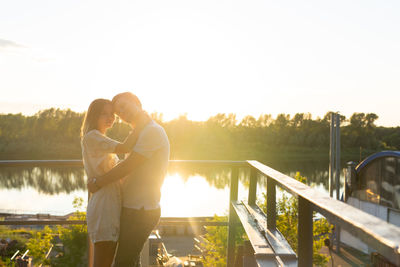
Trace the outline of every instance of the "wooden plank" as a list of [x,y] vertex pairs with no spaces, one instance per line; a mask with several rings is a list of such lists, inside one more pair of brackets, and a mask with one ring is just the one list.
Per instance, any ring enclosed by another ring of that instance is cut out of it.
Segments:
[[254,249],[255,254],[263,255],[261,254],[272,255],[275,259],[275,254],[274,252],[263,235],[258,229],[257,223],[253,219],[248,212],[245,206],[241,203],[236,202],[232,204],[243,226],[252,245]]
[[170,166],[175,165],[181,166],[182,165],[193,165],[197,166],[202,165],[223,166],[228,167],[249,167],[247,161],[240,161],[220,160],[169,160],[169,164]]
[[63,220],[24,220],[26,221],[18,220],[9,220],[5,221],[0,221],[0,225],[81,225],[86,224],[86,221],[70,220],[71,221]]
[[161,217],[160,220],[159,225],[165,226],[168,225],[182,225],[186,226],[188,225],[192,225],[199,226],[197,225],[206,226],[228,226],[228,221],[213,221],[213,217]]
[[274,259],[271,259],[267,257],[264,258],[263,256],[255,255],[255,259],[258,266],[261,267],[279,267],[284,265],[279,264],[275,258],[274,256]]
[[56,167],[63,166],[79,166],[77,167],[83,166],[83,164],[82,160],[0,160],[0,167],[29,167],[50,166],[58,166]]
[[268,229],[267,221],[267,217],[263,211],[256,205],[252,206],[247,205],[243,203],[245,205],[246,209],[252,217],[257,223],[261,232],[274,252],[277,260],[280,266],[295,266],[297,267],[298,263],[297,256],[286,240],[281,233],[277,229],[273,230]]
[[320,213],[328,219],[331,223],[336,224],[348,231],[375,249],[381,254],[395,264],[400,266],[400,227],[388,223],[376,217],[340,201],[330,198],[328,194],[325,194],[271,168],[256,161],[248,161],[250,165],[257,169],[263,174],[275,180],[278,186],[283,188],[290,193],[296,196],[300,196],[305,200],[312,204],[312,209]]
[[[0,221],[0,225],[8,225],[10,226],[15,225],[77,225],[86,224],[86,221],[72,220],[66,221],[68,220],[7,220],[3,221]],[[228,226],[228,222],[203,221],[199,220],[164,220],[162,217],[158,225],[161,226]]]
[[258,265],[259,266],[268,267],[272,266],[287,267],[297,267],[297,260],[290,260],[284,261],[286,262],[281,261],[279,257],[276,257],[276,261],[272,262],[267,258],[265,259],[261,257],[257,257],[256,255],[256,261]]
[[[234,205],[243,226],[251,242],[255,251],[254,257],[259,266],[282,266],[297,267],[297,256],[285,239],[279,231],[268,231],[266,224],[267,220],[265,214],[256,206],[250,206],[244,203],[236,203]],[[266,251],[265,247],[269,248]]]
[[277,256],[279,256],[284,259],[295,259],[297,258],[296,254],[283,236],[278,230],[272,231],[268,229],[267,222],[267,217],[263,211],[257,206],[253,206],[247,205],[243,203],[250,215],[256,220],[259,227],[262,231],[269,244]]
[[[0,160],[0,167],[29,167],[50,166],[83,166],[83,163],[81,159],[75,159],[71,160]],[[169,165],[202,165],[225,166],[230,167],[234,166],[239,167],[248,167],[248,163],[245,161],[240,161],[218,160],[169,160]]]
[[254,250],[254,255],[259,266],[278,266],[276,256],[274,252],[263,235],[259,230],[258,232],[257,224],[250,215],[247,210],[245,206],[241,203],[236,202],[232,202],[232,206],[233,206],[252,245]]
[[160,220],[159,224],[157,225],[162,226],[228,226],[228,222],[224,222],[208,221],[166,221]]

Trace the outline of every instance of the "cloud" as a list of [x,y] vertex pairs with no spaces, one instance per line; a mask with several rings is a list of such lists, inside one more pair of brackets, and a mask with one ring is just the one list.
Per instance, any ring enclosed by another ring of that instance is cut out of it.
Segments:
[[0,39],[0,49],[17,48],[22,48],[25,46],[15,43],[17,42],[9,41],[11,40]]
[[24,57],[35,62],[41,63],[45,63],[49,62],[54,61],[54,58],[46,55],[39,51],[35,51],[30,47],[17,43],[16,42],[0,38],[0,53],[3,53],[19,57]]

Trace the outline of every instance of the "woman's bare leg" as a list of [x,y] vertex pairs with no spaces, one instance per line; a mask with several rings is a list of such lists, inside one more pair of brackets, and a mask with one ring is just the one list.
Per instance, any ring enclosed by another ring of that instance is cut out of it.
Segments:
[[113,261],[115,251],[117,243],[112,241],[102,241],[100,242],[96,242],[94,245],[94,267],[110,267]]

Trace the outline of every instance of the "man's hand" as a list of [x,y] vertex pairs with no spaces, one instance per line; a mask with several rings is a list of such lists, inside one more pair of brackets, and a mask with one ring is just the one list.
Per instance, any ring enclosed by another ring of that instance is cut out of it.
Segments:
[[96,178],[92,178],[88,180],[87,185],[88,190],[90,193],[94,193],[98,191],[100,188],[96,183]]

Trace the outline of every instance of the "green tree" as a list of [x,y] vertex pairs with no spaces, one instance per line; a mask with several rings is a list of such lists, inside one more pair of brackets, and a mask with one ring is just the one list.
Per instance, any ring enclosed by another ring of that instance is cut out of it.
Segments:
[[346,146],[350,146],[358,148],[362,147],[368,149],[377,150],[384,147],[382,141],[378,140],[376,127],[374,123],[378,116],[373,113],[364,114],[366,113],[354,113],[349,120],[350,124],[343,129],[343,142]]
[[[262,160],[267,160],[273,156],[285,157],[289,155],[293,157],[306,156],[314,157],[323,154],[328,155],[329,142],[330,112],[322,118],[313,119],[310,113],[298,113],[291,117],[287,114],[280,114],[274,118],[269,114],[263,114],[257,120],[251,116],[245,116],[238,124],[235,114],[227,114],[221,113],[211,117],[206,122],[190,121],[185,114],[168,122],[162,121],[162,114],[155,113],[151,116],[164,127],[170,140],[172,159],[225,159],[237,160],[255,158]],[[5,159],[76,159],[81,157],[80,137],[80,127],[85,114],[67,110],[52,108],[40,111],[32,116],[25,116],[21,114],[0,114],[0,158]],[[354,113],[347,121],[345,116],[340,116],[342,149],[343,154],[358,154],[360,147],[369,153],[384,149],[400,149],[400,127],[395,128],[379,127],[375,125],[378,116],[373,113]],[[112,138],[120,141],[124,140],[131,129],[129,125],[116,120],[114,127],[106,133]]]
[[247,115],[249,116],[245,116],[242,120],[239,125],[243,127],[249,128],[253,128],[257,127],[257,121],[253,116]]

